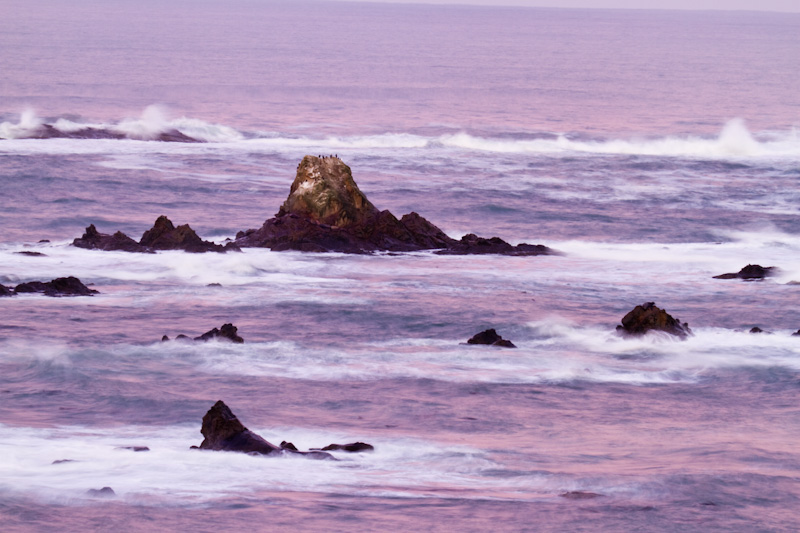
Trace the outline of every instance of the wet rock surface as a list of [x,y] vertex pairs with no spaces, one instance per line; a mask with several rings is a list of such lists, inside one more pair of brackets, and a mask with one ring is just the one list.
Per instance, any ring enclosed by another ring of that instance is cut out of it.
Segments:
[[89,288],[85,285],[76,277],[70,276],[58,278],[48,282],[36,281],[32,281],[19,284],[12,290],[6,287],[0,288],[0,296],[11,296],[16,294],[31,293],[42,293],[47,296],[55,297],[70,296],[91,296],[100,292]]
[[736,273],[730,273],[713,276],[714,279],[732,279],[755,280],[759,280],[764,279],[773,275],[777,272],[777,267],[765,267],[755,264],[749,264]]
[[683,339],[687,338],[692,333],[687,323],[681,323],[678,319],[674,318],[665,311],[659,308],[653,302],[649,302],[642,305],[638,305],[623,317],[621,325],[617,326],[617,331],[623,334],[631,336],[639,336],[643,335],[649,331],[662,331]]
[[[177,341],[202,341],[204,342],[212,340],[226,340],[235,343],[244,343],[244,339],[238,335],[238,328],[231,323],[227,323],[218,328],[214,328],[199,336],[192,338],[182,334],[177,335],[175,339]],[[169,335],[163,335],[161,339],[162,342],[166,342],[170,340]]]
[[114,140],[129,139],[167,142],[198,143],[202,141],[188,136],[175,129],[170,129],[147,136],[140,136],[132,137],[121,132],[111,129],[92,127],[88,127],[72,130],[62,130],[50,124],[42,124],[32,131],[24,138],[38,139],[110,139]]
[[497,333],[495,329],[488,329],[471,337],[466,343],[471,344],[490,345],[511,348],[517,348],[511,341],[504,339]]
[[459,240],[452,239],[432,223],[413,212],[398,219],[388,210],[380,211],[368,200],[355,183],[350,168],[336,156],[324,157],[305,156],[299,165],[287,199],[274,217],[265,221],[261,228],[242,231],[237,234],[235,243],[242,247],[267,247],[275,251],[292,250],[316,252],[369,253],[380,251],[403,252],[426,250],[436,250],[440,253],[463,254],[485,253],[511,255],[540,255],[554,253],[545,246],[524,244],[513,246],[498,238],[484,239],[471,234]]
[[181,225],[176,227],[166,216],[162,215],[157,218],[152,228],[145,232],[139,242],[119,231],[112,235],[100,233],[93,224],[87,227],[83,235],[72,242],[73,246],[88,249],[96,249],[110,251],[114,250],[139,253],[153,253],[158,250],[182,250],[193,253],[239,251],[238,247],[230,242],[224,246],[208,241],[202,240],[188,224]]
[[[323,451],[343,451],[351,453],[357,453],[367,451],[374,451],[374,447],[369,444],[361,442],[353,442],[355,443],[341,444],[331,444],[319,449],[319,450]],[[312,450],[318,450],[317,448],[312,448]]]
[[237,334],[238,328],[230,323],[226,323],[220,328],[214,328],[200,336],[197,337],[193,340],[206,341],[215,339],[224,340],[228,340],[234,343],[243,343],[244,339]]
[[202,421],[201,432],[204,438],[198,449],[206,450],[229,451],[261,455],[281,455],[287,453],[303,455],[315,459],[335,459],[331,454],[321,451],[314,451],[304,452],[298,451],[293,445],[281,447],[270,443],[244,426],[223,401],[219,399],[205,415]]

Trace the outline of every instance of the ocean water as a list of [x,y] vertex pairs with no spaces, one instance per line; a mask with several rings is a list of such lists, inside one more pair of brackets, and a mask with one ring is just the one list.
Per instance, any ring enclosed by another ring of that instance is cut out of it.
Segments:
[[[800,336],[800,208],[800,15],[759,13],[573,10],[340,3],[221,2],[31,2],[0,0],[0,284],[75,275],[100,293],[93,297],[57,298],[26,294],[0,300],[0,517],[3,531],[298,531],[795,531],[800,520]],[[218,242],[261,224],[283,203],[302,156],[336,153],[352,168],[357,183],[375,205],[399,215],[415,210],[455,238],[470,233],[550,246],[561,254],[541,257],[315,254],[254,249],[225,254],[99,252],[69,246],[93,222],[101,232],[123,231],[137,239],[162,214]],[[301,449],[357,440],[372,443],[376,451],[329,462],[199,451],[201,416],[219,399],[269,442],[292,441]],[[632,307],[650,300],[690,325],[695,335],[682,342],[664,335],[621,339],[614,328]],[[160,342],[162,335],[197,334],[233,322],[245,344]],[[119,133],[122,139],[30,139],[42,122],[69,133],[89,126]],[[776,276],[757,283],[711,278],[752,263],[780,268]],[[469,336],[490,327],[519,346],[515,350],[465,344]],[[204,143],[168,143],[151,140],[173,128]],[[108,486],[116,495],[102,498],[86,492]],[[584,499],[563,497],[579,490],[600,496]]]

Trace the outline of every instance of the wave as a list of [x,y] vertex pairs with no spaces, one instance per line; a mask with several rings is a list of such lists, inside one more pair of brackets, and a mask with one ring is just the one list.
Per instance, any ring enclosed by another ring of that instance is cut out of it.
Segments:
[[491,154],[548,155],[630,155],[708,159],[751,158],[800,158],[800,136],[796,130],[752,133],[742,118],[731,119],[716,136],[669,135],[655,138],[625,139],[583,139],[561,133],[520,134],[485,136],[464,132],[448,133],[432,136],[393,132],[370,135],[333,135],[318,137],[264,131],[244,132],[232,127],[187,117],[170,118],[168,109],[158,104],[146,108],[139,118],[128,118],[116,123],[89,123],[60,118],[49,124],[30,110],[23,111],[18,122],[0,122],[0,139],[8,140],[57,138],[83,140],[110,139],[119,140],[216,143],[230,147],[234,146],[249,150],[298,151],[327,153],[336,152],[427,150],[452,150]]

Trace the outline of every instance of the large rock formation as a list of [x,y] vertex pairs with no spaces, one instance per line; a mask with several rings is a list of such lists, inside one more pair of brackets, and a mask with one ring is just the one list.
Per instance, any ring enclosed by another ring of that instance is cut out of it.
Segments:
[[337,157],[323,157],[305,156],[299,165],[287,199],[274,218],[268,219],[261,228],[237,233],[235,243],[242,247],[266,247],[276,250],[294,250],[320,252],[368,253],[378,251],[402,252],[424,250],[436,250],[440,253],[458,254],[489,253],[511,255],[541,255],[553,252],[545,246],[524,244],[513,246],[498,238],[483,239],[471,234],[458,241],[449,237],[437,227],[416,213],[407,214],[398,220],[389,210],[379,211],[360,190],[353,179],[351,169]]
[[617,326],[617,331],[626,335],[636,336],[640,336],[652,330],[665,332],[684,339],[692,333],[687,323],[682,323],[677,319],[674,318],[665,311],[658,308],[653,302],[649,302],[642,305],[638,305],[631,311],[624,316],[622,320],[622,325]]
[[732,279],[755,280],[760,280],[775,274],[776,268],[774,267],[763,267],[759,265],[749,264],[736,273],[729,273],[713,276],[714,279]]
[[270,443],[244,426],[223,401],[219,400],[205,415],[202,421],[201,431],[204,439],[198,448],[208,450],[241,452],[245,453],[265,455],[280,455],[285,453],[300,454],[316,459],[335,459],[329,453],[320,451],[301,452],[288,447],[284,448]]
[[112,250],[145,253],[153,253],[157,250],[182,250],[195,253],[212,252],[225,252],[231,250],[239,250],[238,246],[230,243],[224,246],[202,240],[188,224],[181,225],[176,227],[165,215],[157,217],[153,227],[145,232],[138,243],[130,237],[119,231],[112,235],[99,233],[93,224],[88,227],[81,238],[77,238],[72,242],[73,246],[89,249]]

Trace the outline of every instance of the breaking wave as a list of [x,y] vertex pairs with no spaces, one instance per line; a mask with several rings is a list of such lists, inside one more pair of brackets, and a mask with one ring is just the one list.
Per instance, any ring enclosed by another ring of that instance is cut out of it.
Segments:
[[448,133],[432,136],[393,132],[371,135],[332,135],[317,137],[264,131],[244,132],[232,127],[187,117],[169,118],[168,110],[164,106],[153,105],[146,108],[139,118],[129,118],[116,123],[85,123],[63,118],[47,123],[31,110],[23,111],[16,123],[7,121],[0,124],[0,140],[65,138],[72,139],[124,139],[128,140],[217,143],[249,149],[264,149],[278,151],[303,149],[309,152],[380,150],[454,150],[481,153],[559,155],[633,155],[709,159],[768,157],[775,158],[800,158],[800,136],[796,130],[752,133],[741,118],[731,119],[716,136],[670,135],[655,138],[623,139],[583,139],[564,134],[551,133],[495,136],[483,136],[466,132]]

